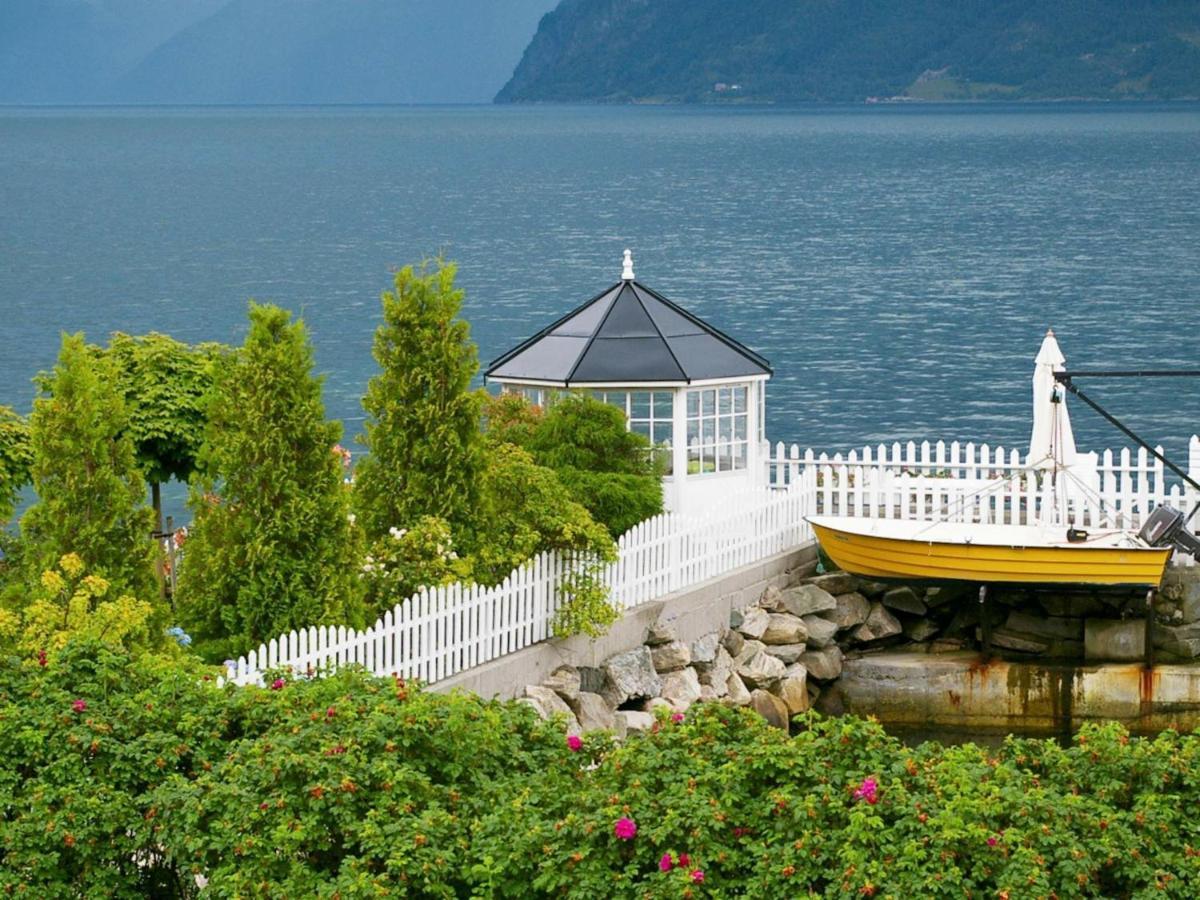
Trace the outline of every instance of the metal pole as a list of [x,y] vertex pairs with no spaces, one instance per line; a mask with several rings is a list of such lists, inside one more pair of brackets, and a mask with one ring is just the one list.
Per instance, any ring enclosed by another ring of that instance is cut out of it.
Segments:
[[1154,601],[1157,593],[1156,589],[1152,588],[1146,593],[1145,626],[1145,665],[1147,669],[1152,669],[1155,663],[1153,641],[1153,629]]
[[985,660],[990,660],[992,653],[992,634],[990,593],[987,585],[980,585],[979,596],[981,607],[981,622],[982,650]]

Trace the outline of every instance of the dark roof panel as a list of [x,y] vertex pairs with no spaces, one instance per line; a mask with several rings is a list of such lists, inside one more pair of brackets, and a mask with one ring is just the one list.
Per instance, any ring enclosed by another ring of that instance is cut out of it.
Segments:
[[773,374],[765,359],[652,290],[629,278],[615,285],[492,362],[485,375],[488,379],[525,379],[571,384],[674,382]]

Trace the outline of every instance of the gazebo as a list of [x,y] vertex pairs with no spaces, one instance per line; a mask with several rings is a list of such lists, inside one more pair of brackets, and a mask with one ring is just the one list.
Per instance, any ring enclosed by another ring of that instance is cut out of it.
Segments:
[[485,373],[485,381],[507,392],[520,392],[535,404],[544,406],[565,391],[588,391],[625,412],[627,427],[648,437],[668,458],[663,498],[669,511],[698,513],[729,496],[764,484],[767,447],[764,435],[765,387],[773,372],[765,359],[635,279],[631,252],[626,249],[621,280],[492,362]]

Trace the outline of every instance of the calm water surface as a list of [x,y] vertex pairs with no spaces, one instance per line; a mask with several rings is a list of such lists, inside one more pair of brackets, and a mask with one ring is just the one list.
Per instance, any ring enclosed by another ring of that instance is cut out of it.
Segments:
[[[247,298],[275,301],[306,317],[327,382],[327,406],[353,436],[361,428],[359,397],[374,368],[369,344],[391,268],[438,252],[458,261],[473,331],[485,362],[617,279],[622,248],[633,247],[638,277],[768,356],[776,368],[768,411],[770,437],[833,450],[884,440],[946,437],[1018,445],[1027,440],[1032,360],[1045,329],[1053,325],[1072,365],[1196,365],[1200,293],[1200,107],[1054,106],[979,109],[966,107],[757,109],[603,108],[0,110],[0,402],[28,410],[33,373],[52,364],[60,331],[82,330],[99,342],[112,330],[168,332],[184,340],[240,341]],[[1094,393],[1175,454],[1200,424],[1200,383],[1097,385]],[[1120,437],[1076,404],[1076,435],[1087,448],[1121,445]]]

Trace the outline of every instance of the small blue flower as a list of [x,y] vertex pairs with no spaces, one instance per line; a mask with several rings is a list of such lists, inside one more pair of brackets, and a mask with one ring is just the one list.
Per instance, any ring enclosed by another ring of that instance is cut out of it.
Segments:
[[174,626],[166,630],[167,634],[174,638],[180,646],[187,647],[193,642],[191,638],[180,626]]

